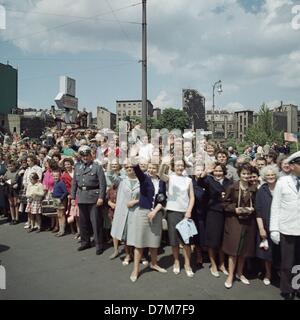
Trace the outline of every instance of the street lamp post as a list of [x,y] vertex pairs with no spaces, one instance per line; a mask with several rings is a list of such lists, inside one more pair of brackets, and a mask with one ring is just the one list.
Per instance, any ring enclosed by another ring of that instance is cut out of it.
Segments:
[[213,89],[213,98],[212,115],[212,137],[214,140],[215,136],[215,91],[216,87],[218,89],[218,93],[221,94],[223,92],[222,87],[222,81],[220,80],[215,83],[214,82]]

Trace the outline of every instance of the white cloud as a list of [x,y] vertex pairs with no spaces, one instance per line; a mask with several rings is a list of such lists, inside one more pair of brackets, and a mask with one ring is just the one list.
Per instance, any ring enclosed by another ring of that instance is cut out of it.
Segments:
[[174,106],[174,101],[168,94],[165,90],[162,90],[158,95],[152,102],[155,108],[156,107],[162,108]]
[[226,110],[230,112],[235,112],[240,111],[245,109],[245,106],[238,102],[231,102],[226,105]]
[[[180,0],[152,0],[148,2],[149,65],[158,75],[168,76],[176,88],[166,85],[155,101],[160,104],[165,100],[169,103],[169,98],[162,96],[167,92],[180,91],[184,87],[195,87],[201,92],[208,92],[207,100],[211,97],[211,84],[221,78],[224,84],[224,96],[228,102],[238,99],[234,96],[249,88],[260,90],[263,83],[274,86],[273,93],[278,89],[297,89],[300,85],[300,48],[299,37],[300,33],[291,28],[291,7],[294,1],[286,0],[265,0],[264,4],[259,12],[249,12],[243,8],[238,0],[212,0],[208,1]],[[25,14],[8,11],[8,28],[0,37],[11,41],[21,49],[30,53],[73,53],[87,51],[109,50],[128,54],[138,60],[141,59],[141,25],[122,24],[122,28],[115,20],[106,1],[90,0],[75,1],[71,0],[41,0],[21,1],[12,1],[11,6],[29,11]],[[116,11],[115,15],[122,21],[141,21],[141,5],[124,10]],[[109,0],[114,10],[136,2],[125,0]],[[36,12],[53,13],[72,16],[74,17],[63,17],[52,15],[35,14]],[[97,19],[81,19],[76,17],[91,17],[98,15]],[[248,96],[254,96],[255,92],[247,92]]]

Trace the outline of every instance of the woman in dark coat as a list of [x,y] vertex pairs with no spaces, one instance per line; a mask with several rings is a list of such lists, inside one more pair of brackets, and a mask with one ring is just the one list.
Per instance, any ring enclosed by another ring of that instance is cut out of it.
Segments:
[[229,255],[229,274],[224,286],[229,289],[232,287],[235,269],[237,268],[236,278],[244,283],[248,285],[250,284],[247,278],[243,275],[245,259],[249,257],[255,257],[255,249],[257,225],[256,224],[254,204],[255,204],[256,187],[250,185],[249,180],[251,172],[251,167],[249,163],[241,164],[238,170],[240,181],[235,183],[229,187],[226,191],[224,202],[224,206],[226,214],[224,231],[223,246],[223,251]]
[[225,267],[225,256],[221,249],[224,231],[224,224],[225,218],[224,214],[223,199],[224,198],[226,189],[231,185],[231,181],[226,178],[227,171],[226,166],[219,163],[214,163],[212,174],[198,180],[199,185],[205,188],[208,198],[206,219],[205,238],[205,245],[208,249],[209,256],[211,263],[211,274],[215,277],[219,277],[218,266],[217,267],[216,257],[217,251],[219,254],[219,268],[223,273],[228,274]]
[[270,285],[271,281],[271,272],[274,253],[276,249],[276,245],[271,241],[269,228],[270,226],[271,204],[272,204],[273,194],[275,187],[279,174],[279,172],[277,168],[273,166],[268,166],[262,169],[261,176],[265,183],[261,187],[258,191],[256,197],[256,212],[257,222],[259,230],[259,234],[257,234],[256,251],[256,256],[264,261],[265,265],[266,273],[263,281],[265,285]]
[[195,197],[195,203],[194,207],[192,211],[192,218],[196,226],[198,233],[197,235],[193,237],[193,242],[196,248],[197,261],[195,262],[202,268],[203,260],[202,250],[205,246],[205,227],[206,211],[205,206],[206,208],[207,199],[205,189],[198,184],[198,180],[203,172],[204,170],[204,166],[197,165],[195,169],[195,174],[192,178],[193,185]]

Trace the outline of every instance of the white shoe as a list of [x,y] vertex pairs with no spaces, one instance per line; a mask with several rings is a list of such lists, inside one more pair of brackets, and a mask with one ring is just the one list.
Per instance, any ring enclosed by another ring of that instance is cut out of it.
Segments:
[[217,278],[221,277],[220,276],[219,272],[218,271],[214,272],[211,267],[210,270],[210,271],[213,276]]
[[224,275],[228,276],[229,275],[228,271],[224,268],[225,269],[219,269]]
[[113,254],[108,258],[111,260],[112,260],[116,259],[119,255],[119,251],[114,251]]
[[173,269],[173,273],[176,275],[180,274],[180,267],[176,267],[174,264]]
[[266,278],[265,279],[264,277],[263,282],[266,286],[269,286],[271,283],[270,279]]
[[224,285],[226,289],[231,289],[232,287],[232,283],[225,282]]
[[125,260],[127,259],[123,260],[122,265],[124,266],[128,266],[130,262],[130,260]]
[[185,271],[188,277],[190,278],[194,277],[194,274],[192,270],[190,269],[186,269],[185,267]]
[[143,258],[141,261],[141,262],[144,266],[148,266],[149,264],[148,260],[147,260]]
[[134,284],[136,282],[138,277],[134,275],[132,275],[131,274],[130,279]]
[[150,267],[151,269],[160,273],[167,273],[167,270],[163,268],[162,268],[159,266],[158,265],[154,266],[151,264],[150,263]]
[[240,281],[244,284],[246,285],[250,285],[250,283],[248,279],[246,277],[242,275],[240,276],[236,275],[236,279]]
[[31,226],[27,223],[25,223],[24,228],[25,229],[29,229],[30,227]]

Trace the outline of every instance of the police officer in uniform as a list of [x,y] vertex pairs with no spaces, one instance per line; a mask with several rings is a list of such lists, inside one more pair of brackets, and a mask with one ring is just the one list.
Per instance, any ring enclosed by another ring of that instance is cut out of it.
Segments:
[[81,157],[81,164],[75,167],[75,170],[71,194],[72,201],[72,205],[75,206],[75,198],[77,197],[80,214],[80,226],[81,246],[77,249],[80,251],[87,249],[91,247],[90,238],[92,230],[93,232],[97,255],[101,255],[103,252],[103,218],[101,210],[106,194],[106,180],[102,166],[94,162],[92,157],[91,148],[87,146],[80,147],[79,153]]

